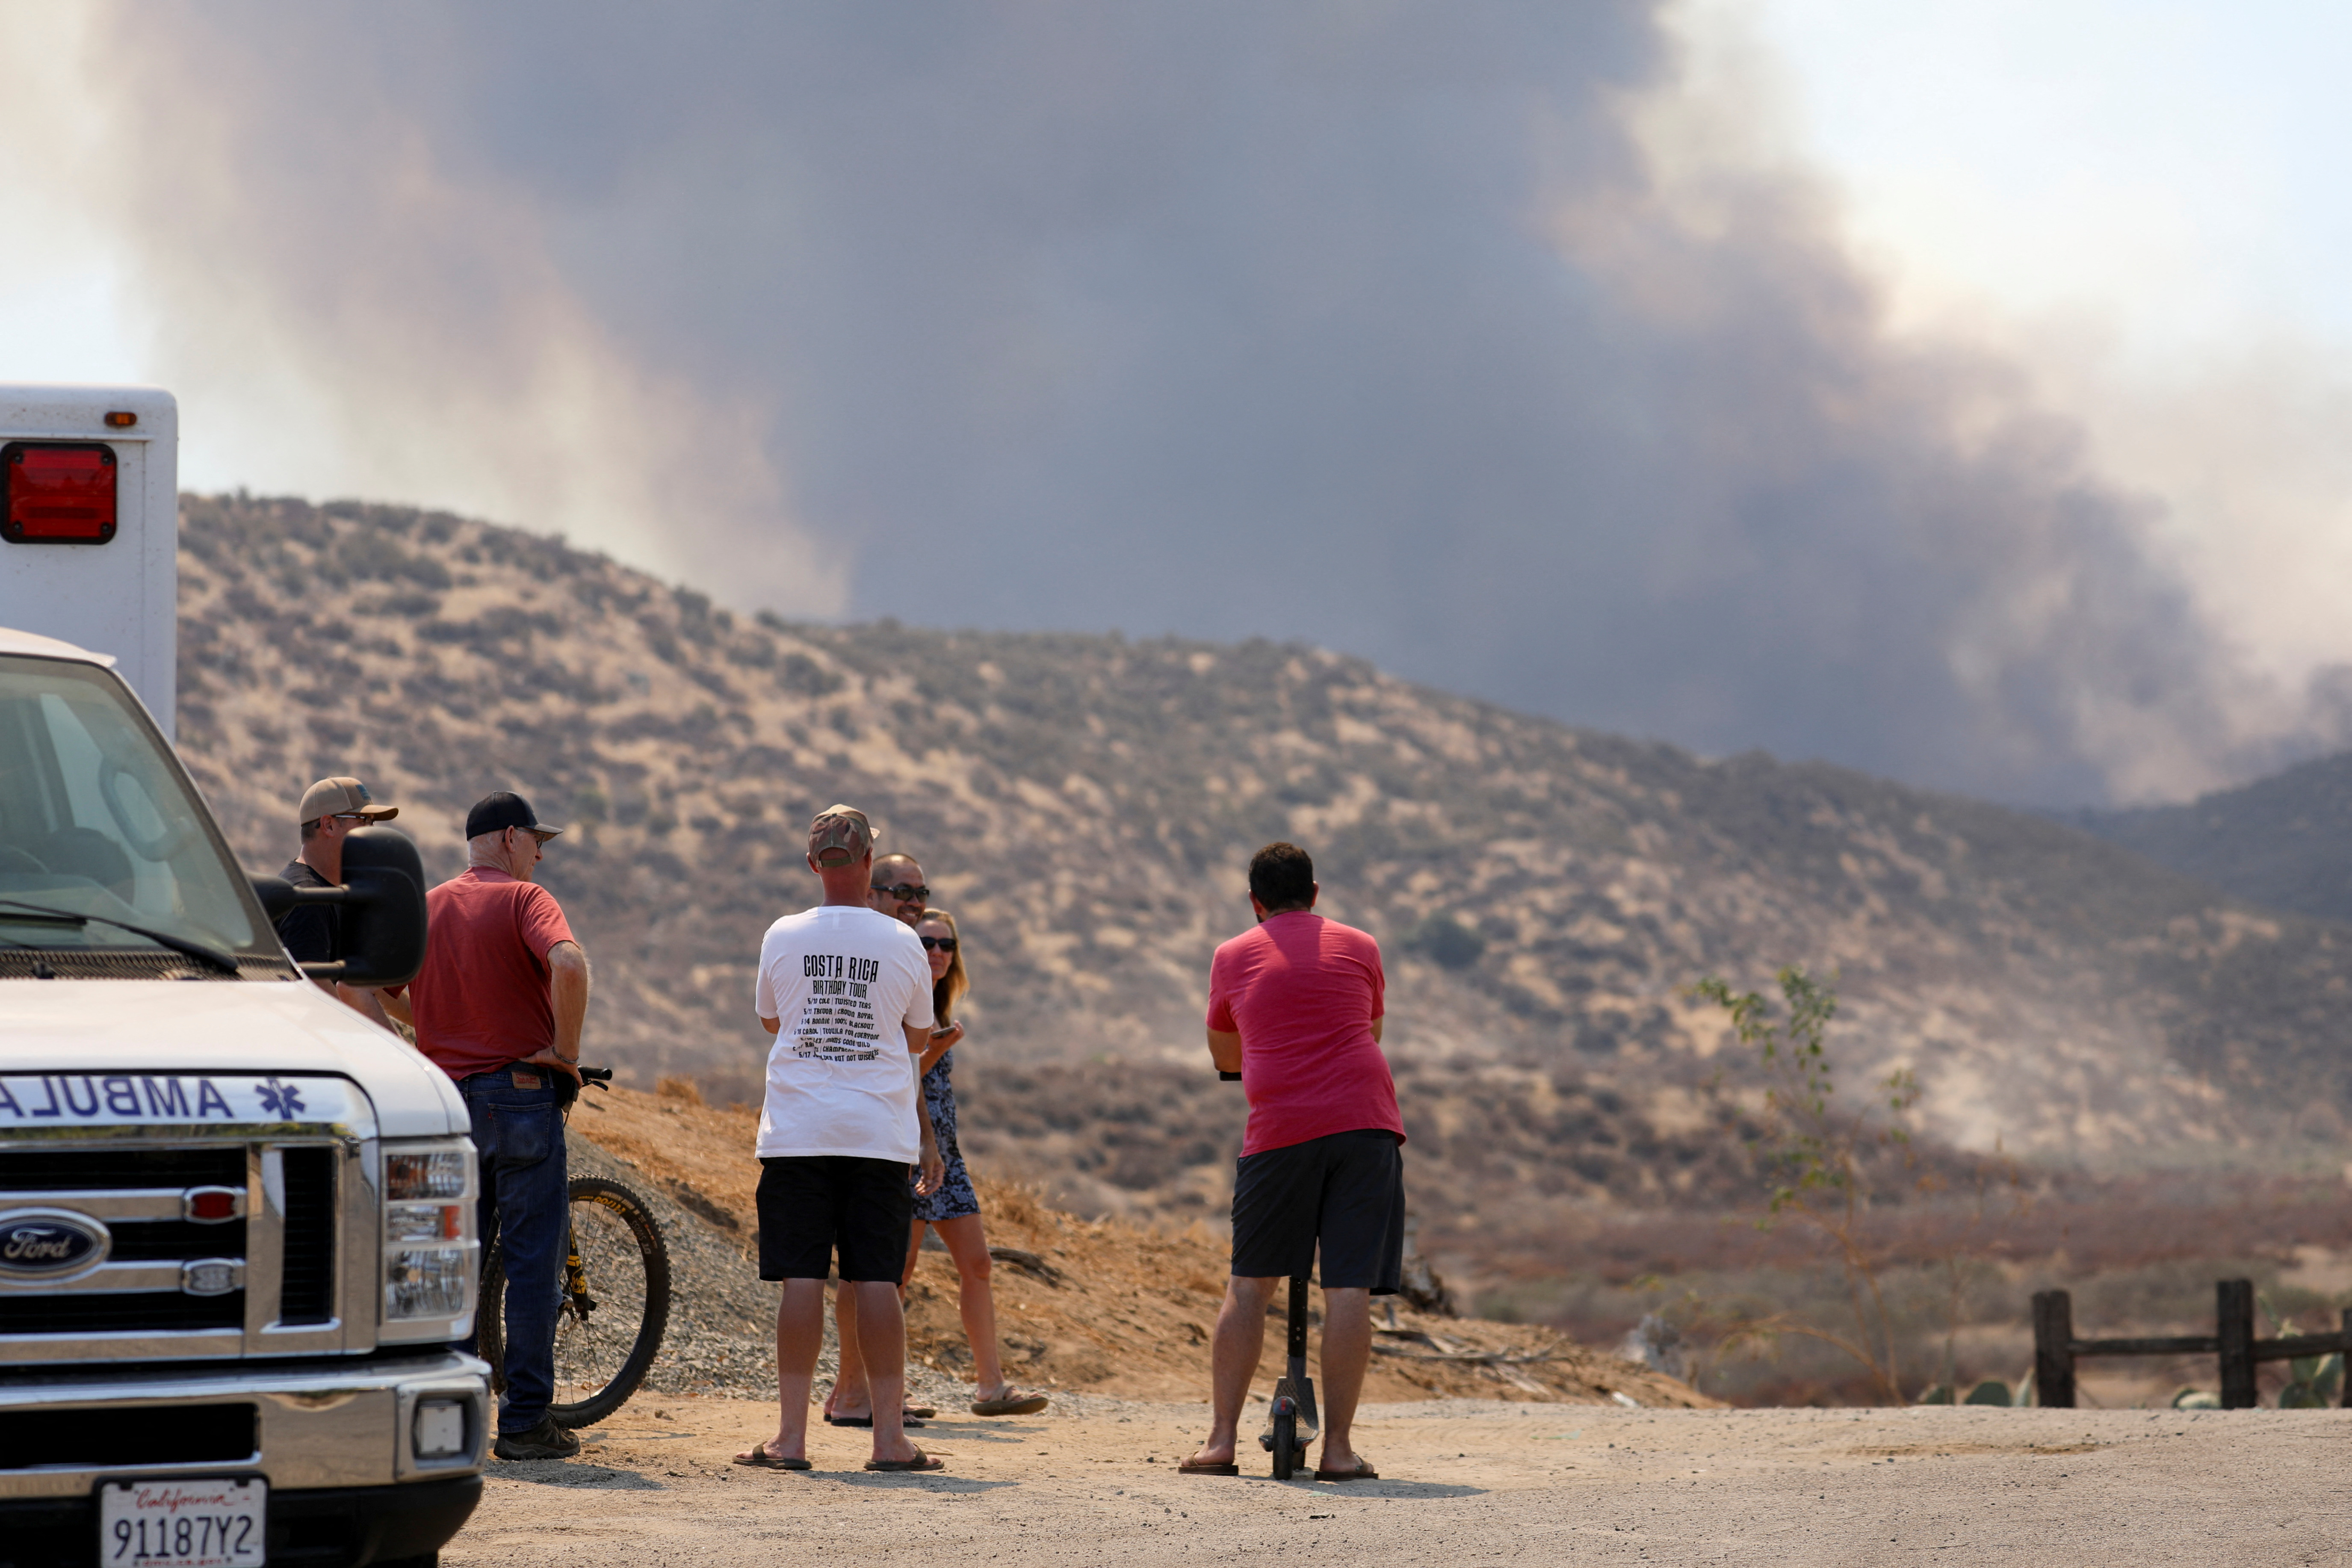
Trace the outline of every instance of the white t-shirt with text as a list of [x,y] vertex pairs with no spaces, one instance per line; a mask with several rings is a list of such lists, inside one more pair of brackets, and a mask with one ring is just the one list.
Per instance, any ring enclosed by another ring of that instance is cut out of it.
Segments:
[[908,1049],[904,1029],[932,1025],[932,981],[924,952],[911,927],[870,909],[843,905],[816,907],[776,921],[761,942],[755,1000],[759,1016],[781,1021],[768,1060],[766,1089],[756,1148],[760,1157],[847,1156],[914,1163],[919,1159],[917,1056]]

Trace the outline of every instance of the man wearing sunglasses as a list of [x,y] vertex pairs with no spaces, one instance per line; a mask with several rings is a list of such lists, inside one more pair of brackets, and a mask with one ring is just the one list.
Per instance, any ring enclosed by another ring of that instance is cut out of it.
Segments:
[[875,858],[869,894],[870,907],[911,927],[919,925],[926,910],[929,891],[919,865],[908,855],[893,854]]
[[550,1416],[559,1273],[567,1246],[569,1195],[562,1110],[577,1091],[580,1043],[590,991],[590,966],[553,895],[532,881],[545,845],[562,831],[541,824],[520,795],[500,790],[475,804],[467,819],[468,868],[427,893],[428,937],[424,965],[403,1002],[390,1001],[415,1027],[417,1047],[457,1083],[470,1112],[471,1134],[480,1159],[480,1230],[485,1241],[497,1235],[506,1267],[504,1393],[493,1451],[509,1461],[567,1458],[579,1452],[579,1441]]
[[[299,854],[280,873],[284,879],[297,888],[341,885],[342,842],[352,829],[371,823],[390,821],[398,815],[398,807],[375,803],[364,784],[354,776],[319,780],[305,791],[297,811],[301,840]],[[276,929],[289,955],[298,963],[333,963],[341,960],[340,910],[335,906],[308,903],[296,906],[276,922]],[[381,1025],[385,1016],[374,991],[319,979],[320,988]]]

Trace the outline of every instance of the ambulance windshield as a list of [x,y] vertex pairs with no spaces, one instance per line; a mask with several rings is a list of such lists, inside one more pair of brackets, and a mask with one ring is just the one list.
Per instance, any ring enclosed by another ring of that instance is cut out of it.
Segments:
[[[257,931],[242,873],[219,842],[155,730],[111,677],[85,664],[49,658],[0,655],[0,973],[23,974],[27,952],[74,957],[68,973],[88,974],[98,953],[196,952],[281,955],[267,930]],[[36,958],[36,975],[48,966]]]

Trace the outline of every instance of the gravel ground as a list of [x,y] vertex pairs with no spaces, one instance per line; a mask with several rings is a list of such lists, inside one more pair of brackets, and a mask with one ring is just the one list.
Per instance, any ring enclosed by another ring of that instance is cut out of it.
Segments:
[[[576,1176],[604,1176],[628,1187],[644,1200],[662,1230],[672,1265],[672,1303],[664,1346],[637,1398],[653,1394],[699,1394],[772,1400],[776,1397],[774,1321],[779,1287],[760,1279],[749,1234],[721,1227],[678,1205],[658,1184],[594,1144],[575,1123],[567,1139],[570,1172]],[[917,1363],[908,1368],[909,1403],[961,1411],[971,1398],[971,1388]],[[818,1365],[818,1386],[828,1386],[837,1369],[837,1347],[828,1312],[825,1342]]]
[[730,1466],[730,1453],[773,1429],[772,1405],[683,1397],[636,1403],[588,1437],[580,1462],[492,1466],[482,1508],[443,1555],[448,1568],[760,1563],[809,1552],[932,1568],[979,1563],[1192,1564],[1276,1552],[1353,1565],[1492,1563],[2113,1565],[2352,1563],[2352,1509],[2338,1493],[2352,1412],[2061,1411],[1932,1407],[1900,1410],[1637,1410],[1483,1400],[1367,1406],[1357,1437],[1386,1479],[1360,1484],[1272,1483],[1255,1452],[1241,1479],[1178,1477],[1171,1468],[1203,1430],[1203,1406],[1098,1401],[1050,1416],[1003,1422],[943,1421],[916,1436],[949,1467],[934,1476],[864,1474],[865,1435],[816,1428],[811,1474],[761,1473]]

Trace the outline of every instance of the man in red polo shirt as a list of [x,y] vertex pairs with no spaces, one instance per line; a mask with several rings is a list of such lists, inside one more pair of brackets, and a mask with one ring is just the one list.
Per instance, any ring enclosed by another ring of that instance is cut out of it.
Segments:
[[1213,1429],[1205,1445],[1180,1468],[1187,1474],[1233,1475],[1239,1416],[1261,1356],[1266,1311],[1278,1287],[1313,1265],[1319,1239],[1325,1313],[1321,1362],[1326,1421],[1318,1480],[1378,1479],[1350,1447],[1351,1425],[1370,1359],[1371,1295],[1398,1293],[1405,1216],[1401,1147],[1405,1136],[1381,1044],[1385,982],[1378,945],[1370,936],[1312,912],[1318,891],[1308,854],[1289,843],[1274,843],[1253,857],[1248,876],[1256,928],[1221,945],[1213,959],[1207,1026],[1209,1050],[1219,1070],[1242,1072],[1249,1113],[1233,1200],[1232,1273],[1213,1342]]

